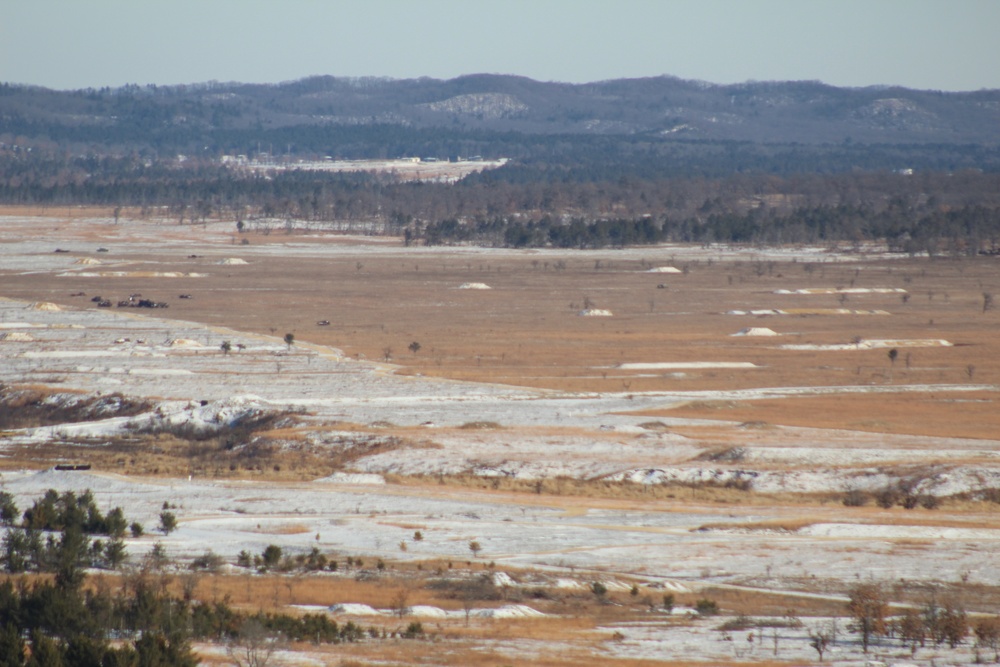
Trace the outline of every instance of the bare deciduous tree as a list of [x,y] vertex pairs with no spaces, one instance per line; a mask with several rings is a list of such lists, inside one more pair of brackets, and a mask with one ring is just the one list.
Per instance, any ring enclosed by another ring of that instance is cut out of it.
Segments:
[[821,627],[817,627],[809,630],[810,646],[817,651],[819,661],[822,662],[824,653],[833,640],[833,638],[829,628]]
[[861,635],[863,651],[867,653],[873,635],[885,634],[887,629],[885,618],[888,611],[888,602],[883,587],[878,582],[865,582],[854,585],[848,592],[848,610],[855,621],[857,630]]
[[399,589],[392,597],[392,608],[395,614],[401,619],[410,612],[408,601],[409,601],[409,590],[404,587]]
[[269,631],[256,619],[250,618],[243,623],[236,638],[229,642],[226,647],[226,653],[229,658],[238,667],[268,667],[275,653],[284,646],[284,641],[280,634]]
[[994,662],[1000,662],[1000,616],[995,616],[980,619],[976,624],[975,631],[978,646],[984,648],[988,648],[994,651]]

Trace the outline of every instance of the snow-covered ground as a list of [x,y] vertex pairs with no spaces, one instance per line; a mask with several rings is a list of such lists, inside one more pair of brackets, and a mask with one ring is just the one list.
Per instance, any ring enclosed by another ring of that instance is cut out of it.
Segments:
[[[995,555],[1000,547],[1000,527],[994,513],[941,516],[927,510],[873,509],[854,514],[840,505],[722,504],[699,497],[699,488],[747,482],[763,493],[840,493],[852,489],[875,491],[905,479],[917,493],[945,496],[1000,487],[1000,441],[896,435],[772,426],[763,430],[706,420],[634,416],[692,401],[733,401],[813,395],[859,394],[996,391],[982,384],[785,387],[701,391],[577,394],[399,375],[392,365],[349,359],[336,349],[168,319],[169,312],[55,308],[0,297],[0,332],[31,335],[0,337],[0,384],[41,386],[88,395],[126,394],[155,404],[144,414],[0,433],[0,457],[11,448],[71,440],[98,446],[137,429],[168,425],[210,430],[248,415],[291,409],[303,423],[309,445],[320,449],[341,435],[344,422],[375,431],[389,424],[423,443],[362,456],[341,472],[307,483],[189,479],[127,478],[107,471],[11,471],[0,473],[0,484],[23,508],[47,489],[92,491],[102,507],[120,506],[152,534],[127,540],[130,553],[138,556],[160,541],[171,555],[190,559],[210,549],[232,562],[243,549],[256,554],[272,543],[295,555],[317,547],[330,553],[401,560],[468,559],[471,539],[515,587],[525,567],[540,571],[572,588],[600,578],[612,589],[626,576],[671,591],[696,592],[711,584],[831,595],[860,577],[925,583],[959,581],[1000,587]],[[743,647],[746,632],[727,641],[707,619],[671,633],[658,616],[648,623],[607,629],[623,636],[602,646],[609,656],[652,660],[695,655],[707,661],[770,659],[770,644]],[[557,481],[562,478],[676,485],[676,502],[497,494],[453,487],[385,484],[387,475],[473,474],[486,478]],[[3,270],[81,275],[96,270],[27,237],[10,238],[0,231]],[[823,250],[806,248],[760,252],[745,249],[668,247],[621,253],[673,264],[688,258],[826,260]],[[138,250],[151,241],[232,260],[234,247],[209,249],[152,225],[130,231],[118,246]],[[802,629],[781,631],[781,660],[813,660]],[[308,243],[238,248],[245,262],[265,253],[309,254]],[[152,533],[164,502],[176,505],[179,529],[167,536]],[[393,252],[376,240],[336,250],[353,254]],[[706,440],[673,432],[677,426],[715,426]],[[944,341],[879,340],[869,346],[944,345]],[[127,272],[127,260],[101,257],[108,272]],[[62,248],[93,251],[94,244],[70,237]],[[459,248],[448,251],[469,255],[514,251]],[[631,368],[667,368],[654,359]],[[419,246],[405,251],[419,255],[436,252]],[[728,362],[743,369],[755,373],[750,362]],[[435,618],[435,609],[420,609],[422,618]],[[113,228],[107,219],[85,222]],[[223,234],[210,223],[204,234]],[[424,539],[412,540],[416,524]],[[461,428],[478,422],[491,428]],[[476,282],[458,288],[483,289]]]
[[[22,301],[0,300],[0,325],[33,331],[34,343],[0,342],[0,382],[33,383],[92,393],[118,392],[157,400],[157,409],[140,415],[3,433],[0,446],[85,438],[96,444],[153,422],[211,429],[253,411],[303,408],[317,447],[338,432],[328,425],[341,420],[360,424],[387,421],[402,427],[421,427],[434,448],[397,448],[358,459],[344,475],[297,485],[229,481],[130,479],[103,472],[5,472],[0,481],[23,504],[48,488],[91,490],[102,504],[124,506],[128,515],[153,527],[164,501],[179,505],[180,529],[171,535],[131,540],[136,554],[160,539],[173,554],[195,557],[209,547],[227,558],[274,543],[293,552],[317,546],[335,551],[404,559],[467,557],[469,539],[481,542],[485,558],[519,567],[576,568],[700,583],[754,580],[770,570],[797,576],[821,570],[825,577],[848,580],[856,574],[946,580],[968,571],[981,583],[1000,584],[1000,573],[980,546],[1000,540],[1000,530],[951,528],[891,526],[894,514],[862,525],[840,521],[836,507],[816,511],[815,526],[780,535],[764,531],[696,530],[715,523],[752,522],[781,518],[780,509],[709,506],[677,512],[664,505],[613,510],[585,506],[575,513],[540,496],[528,504],[469,494],[379,484],[382,474],[477,474],[486,477],[628,479],[640,484],[680,483],[692,486],[748,479],[758,490],[807,492],[881,488],[898,478],[887,463],[926,463],[919,491],[948,494],[1000,485],[1000,466],[982,463],[996,458],[997,442],[777,428],[748,435],[745,448],[734,458],[705,459],[709,445],[671,432],[668,426],[689,421],[662,419],[659,424],[617,413],[699,398],[730,398],[755,392],[691,392],[684,394],[576,395],[394,375],[392,366],[343,358],[335,349],[283,344],[280,340],[112,310],[37,309]],[[926,549],[893,551],[893,539],[928,539]],[[393,524],[423,524],[425,540],[398,549],[413,533]],[[224,339],[246,347],[225,355],[219,348]],[[501,428],[463,429],[458,426],[491,421]],[[808,390],[789,388],[755,394],[794,395]],[[828,559],[831,554],[851,552],[851,559]],[[944,450],[954,461],[941,463]]]

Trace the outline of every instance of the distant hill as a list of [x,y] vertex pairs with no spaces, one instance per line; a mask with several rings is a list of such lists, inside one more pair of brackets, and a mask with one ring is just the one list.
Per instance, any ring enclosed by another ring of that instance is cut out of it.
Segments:
[[[900,87],[839,88],[816,82],[754,82],[732,85],[718,85],[669,77],[612,80],[585,84],[541,82],[522,77],[501,75],[470,75],[448,80],[316,77],[273,85],[218,83],[163,87],[151,86],[93,90],[55,91],[37,87],[3,84],[0,91],[0,141],[11,142],[16,137],[70,144],[132,148],[147,146],[164,150],[200,142],[219,152],[245,147],[252,139],[276,141],[288,136],[292,153],[326,150],[330,147],[307,139],[353,128],[396,128],[401,132],[445,130],[452,135],[510,134],[639,137],[654,141],[720,141],[819,144],[954,144],[993,145],[1000,143],[1000,89],[958,93],[914,90]],[[325,134],[309,135],[305,130],[323,130]]]

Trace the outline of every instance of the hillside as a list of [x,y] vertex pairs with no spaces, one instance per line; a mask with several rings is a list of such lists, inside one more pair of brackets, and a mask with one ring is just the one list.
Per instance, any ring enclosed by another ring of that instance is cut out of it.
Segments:
[[891,87],[840,88],[816,82],[751,82],[733,85],[718,85],[669,77],[615,80],[583,84],[541,82],[517,76],[471,75],[448,80],[316,77],[273,85],[217,83],[164,87],[150,86],[61,91],[7,84],[0,86],[0,133],[13,139],[166,148],[195,138],[215,150],[244,149],[247,142],[289,140],[275,151],[298,153],[329,149],[327,145],[311,145],[300,136],[274,133],[292,128],[337,130],[378,127],[391,143],[395,127],[400,137],[408,132],[447,129],[450,137],[480,133],[519,133],[532,135],[623,136],[663,140],[733,141],[773,143],[996,144],[1000,139],[1000,90],[952,93]]

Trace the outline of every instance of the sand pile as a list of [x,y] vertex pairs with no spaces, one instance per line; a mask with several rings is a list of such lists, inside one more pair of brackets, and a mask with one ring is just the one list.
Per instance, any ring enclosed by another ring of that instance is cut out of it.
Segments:
[[35,340],[30,334],[19,332],[10,332],[0,335],[0,340],[7,342],[31,342]]
[[763,327],[747,327],[734,334],[730,334],[733,336],[779,336],[782,335],[769,328]]
[[467,283],[464,283],[458,287],[460,289],[487,290],[492,289],[489,285],[479,282],[471,282]]
[[591,317],[609,317],[614,315],[610,310],[600,309],[585,309],[578,312],[578,316]]
[[35,302],[28,306],[28,309],[32,310],[43,311],[55,312],[62,311],[61,307],[53,303],[47,302]]
[[100,265],[104,263],[100,260],[94,258],[86,257],[77,260],[73,264],[84,265]]
[[225,258],[218,263],[224,265],[246,265],[249,263],[244,260],[240,258]]

